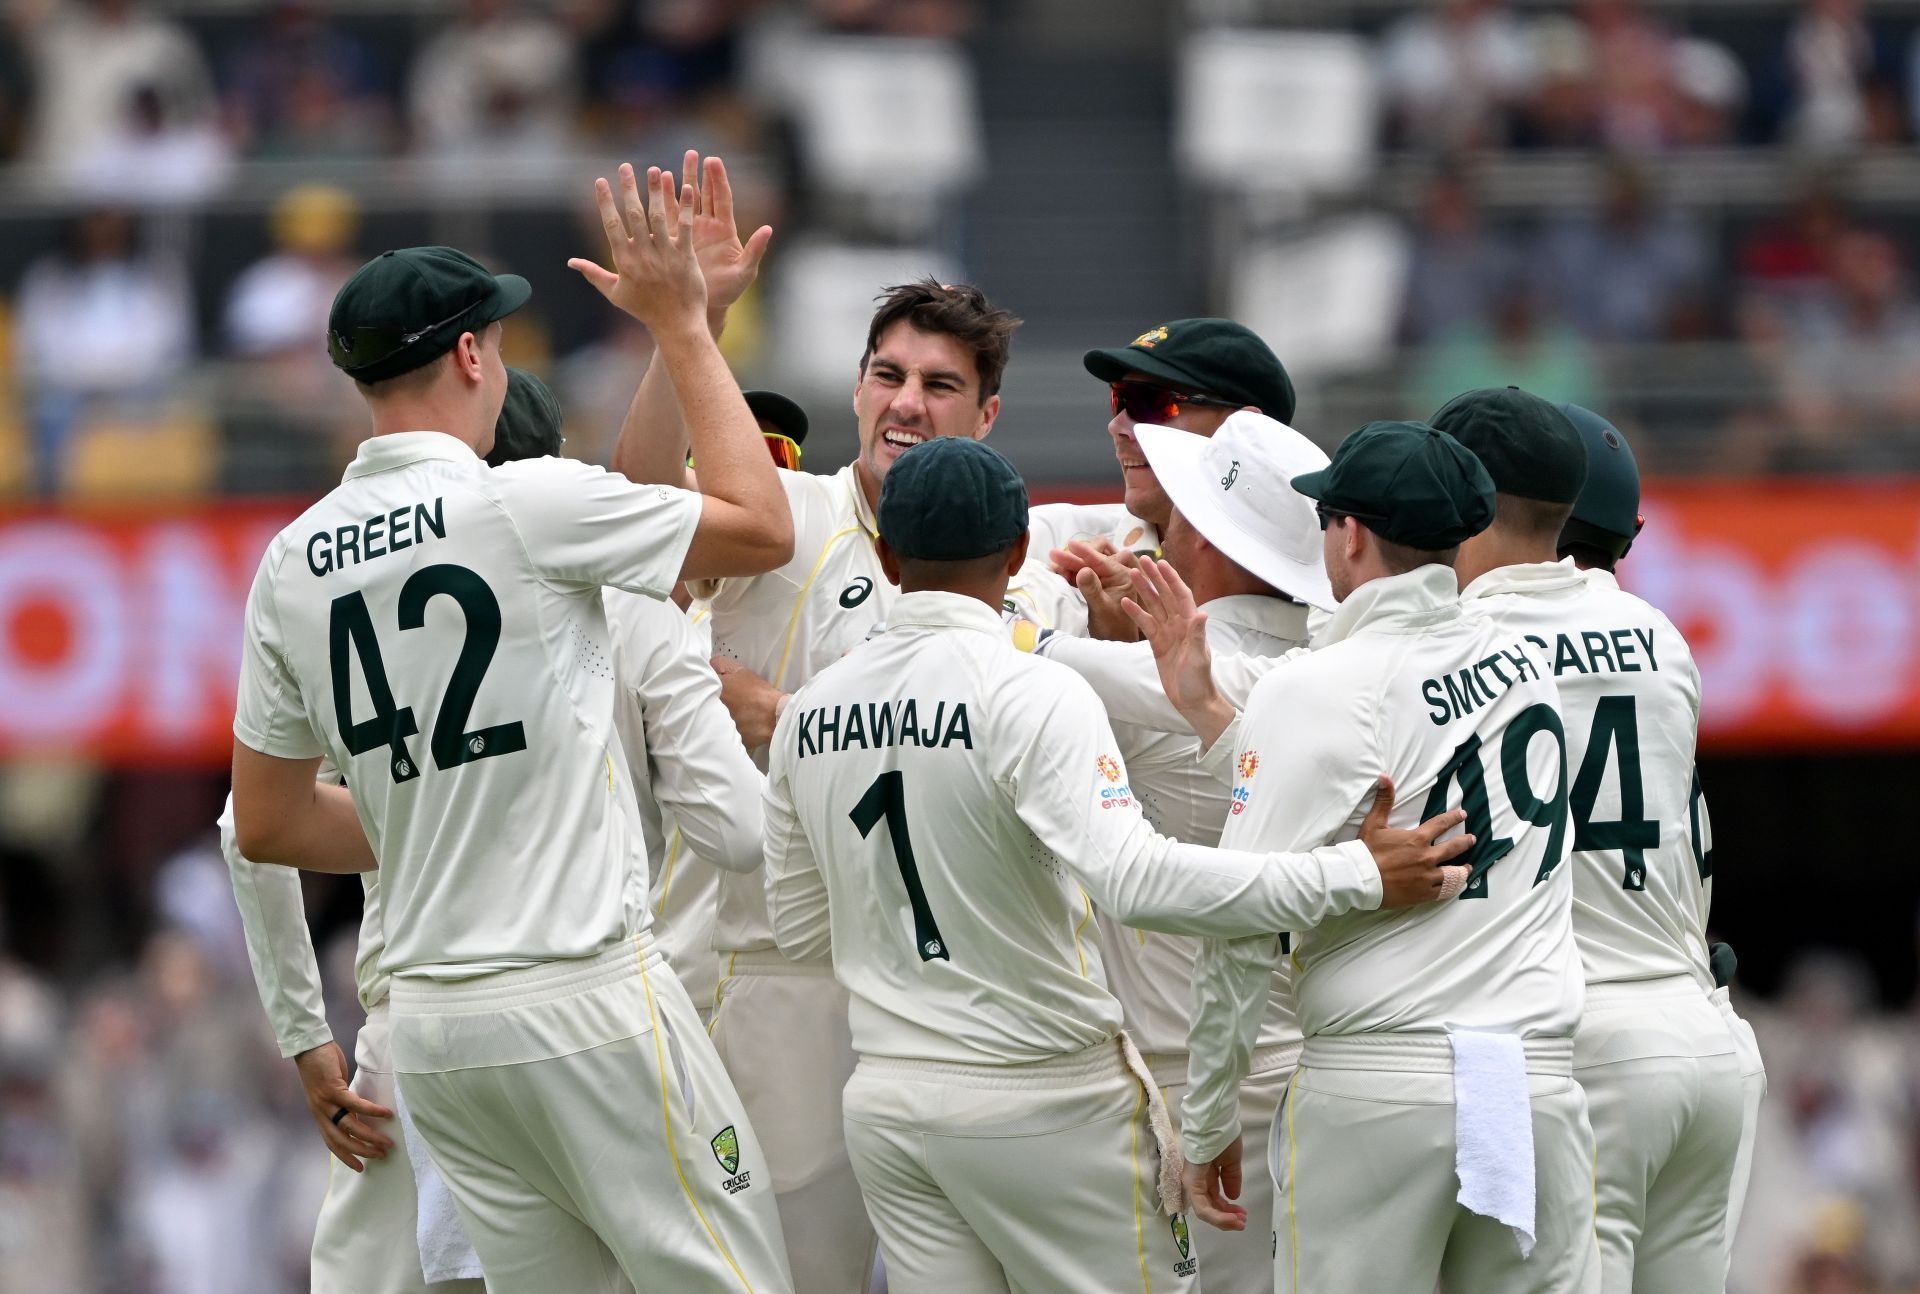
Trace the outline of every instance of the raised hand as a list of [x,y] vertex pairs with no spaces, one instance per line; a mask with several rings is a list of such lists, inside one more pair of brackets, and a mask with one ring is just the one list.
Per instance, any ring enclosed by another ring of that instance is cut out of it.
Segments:
[[724,162],[718,157],[701,158],[696,150],[688,150],[683,159],[682,196],[689,190],[695,191],[693,230],[694,251],[707,287],[709,314],[718,314],[734,304],[756,280],[760,266],[773,234],[771,226],[761,225],[742,243],[736,223],[732,190]]
[[692,230],[697,194],[677,191],[672,177],[658,168],[648,169],[646,197],[642,198],[633,166],[620,166],[618,195],[605,178],[596,179],[596,199],[611,254],[612,270],[580,257],[567,262],[609,301],[657,333],[662,329],[691,325],[703,328],[708,293],[695,252]]
[[1200,736],[1203,746],[1210,746],[1234,719],[1235,711],[1218,692],[1212,676],[1212,658],[1205,632],[1207,615],[1196,606],[1191,591],[1170,563],[1143,557],[1132,573],[1132,596],[1121,599],[1122,608],[1152,647],[1162,684],[1169,700]]

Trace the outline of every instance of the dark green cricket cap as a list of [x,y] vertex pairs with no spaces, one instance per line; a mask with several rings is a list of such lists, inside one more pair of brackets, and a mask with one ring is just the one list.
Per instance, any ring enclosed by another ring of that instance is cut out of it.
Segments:
[[966,560],[1001,552],[1011,547],[1028,528],[1028,494],[1020,473],[1005,456],[981,442],[964,437],[937,437],[907,450],[888,470],[881,491],[876,517],[879,536],[899,555],[922,560]]
[[801,406],[787,396],[769,390],[750,390],[742,392],[745,401],[756,420],[770,423],[781,433],[798,444],[804,442],[809,429],[809,420]]
[[1626,554],[1644,522],[1640,514],[1641,483],[1634,455],[1624,435],[1606,419],[1583,407],[1569,403],[1556,406],[1569,418],[1585,445],[1588,471],[1584,483],[1560,538],[1560,547],[1578,544],[1594,547],[1618,560]]
[[462,333],[479,329],[514,312],[530,298],[531,286],[517,275],[494,275],[473,258],[451,247],[431,246],[389,250],[360,267],[341,288],[332,302],[328,324],[328,351],[334,365],[362,383],[379,382],[414,370],[450,351]]
[[509,367],[507,391],[495,429],[494,445],[484,459],[491,466],[532,458],[559,455],[562,443],[563,414],[557,398],[541,379],[526,371]]
[[1293,385],[1279,359],[1256,333],[1235,321],[1222,318],[1197,318],[1172,321],[1143,333],[1126,347],[1089,350],[1084,357],[1085,368],[1095,377],[1110,384],[1134,373],[1190,394],[1231,401],[1236,407],[1250,405],[1277,421],[1291,424],[1297,402]]
[[1292,478],[1292,488],[1305,497],[1317,500],[1324,510],[1355,517],[1385,540],[1429,553],[1453,547],[1485,529],[1494,516],[1494,482],[1476,456],[1452,436],[1419,422],[1372,422],[1343,440],[1326,468]]
[[1451,435],[1479,458],[1500,493],[1552,503],[1571,504],[1577,499],[1587,473],[1587,454],[1579,433],[1557,405],[1512,385],[1466,392],[1449,401],[1429,420],[1432,426]]

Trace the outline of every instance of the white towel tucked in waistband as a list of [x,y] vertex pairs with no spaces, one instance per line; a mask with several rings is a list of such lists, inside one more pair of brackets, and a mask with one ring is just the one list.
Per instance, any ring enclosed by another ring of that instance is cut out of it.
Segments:
[[1522,1258],[1529,1257],[1535,1241],[1536,1203],[1535,1163],[1525,1051],[1518,1035],[1448,1028],[1453,1053],[1456,1153],[1459,1204],[1475,1213],[1494,1219],[1514,1229]]
[[483,1279],[482,1265],[457,1212],[451,1193],[440,1175],[412,1121],[404,1099],[396,1081],[394,1106],[415,1180],[417,1202],[416,1240],[424,1281],[429,1284],[462,1279]]
[[1161,1207],[1169,1216],[1187,1212],[1188,1200],[1184,1180],[1185,1159],[1161,1091],[1142,1056],[1128,1034],[1123,1029],[1117,1040],[1127,1067],[1141,1084],[1146,1094],[1150,1127],[1160,1155],[1160,1163],[1156,1187]]

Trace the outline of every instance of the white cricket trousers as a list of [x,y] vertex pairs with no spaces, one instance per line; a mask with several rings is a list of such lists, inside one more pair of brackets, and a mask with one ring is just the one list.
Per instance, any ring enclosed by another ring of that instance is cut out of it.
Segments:
[[1754,1142],[1757,1131],[1760,1108],[1768,1086],[1764,1065],[1752,1026],[1733,1011],[1728,988],[1718,986],[1708,998],[1719,1012],[1733,1036],[1741,1066],[1743,1111],[1741,1141],[1730,1188],[1725,1235],[1729,1256],[1738,1231],[1750,1180]]
[[1524,1260],[1512,1228],[1459,1205],[1451,1046],[1443,1035],[1376,1033],[1307,1039],[1278,1121],[1272,1157],[1277,1237],[1274,1273],[1276,1294],[1424,1294],[1437,1288],[1444,1294],[1595,1294],[1600,1284],[1593,1224],[1593,1139],[1582,1091],[1571,1075],[1571,1039],[1526,1040],[1536,1183],[1535,1246]]
[[862,1056],[844,1094],[846,1137],[862,1192],[880,1238],[891,1294],[1155,1294],[1197,1290],[1200,1236],[1190,1234],[1186,1215],[1170,1218],[1159,1210],[1156,1187],[1159,1157],[1149,1120],[1147,1091],[1126,1066],[1117,1039],[1082,1052],[1026,1065],[980,1066]]
[[[316,1224],[311,1259],[311,1294],[484,1294],[483,1281],[464,1279],[428,1284],[424,1278],[416,1235],[417,1200],[415,1179],[397,1117],[382,1128],[395,1143],[385,1159],[364,1159],[365,1172],[355,1174],[330,1156],[328,1188]],[[370,1009],[356,1039],[352,1091],[391,1110],[395,1104],[387,1006],[383,1002]]]
[[447,1184],[479,1254],[491,1294],[619,1294],[627,1290],[785,1294],[792,1289],[765,1159],[756,1136],[681,985],[642,934],[597,956],[451,982],[396,977],[391,995],[395,1065],[409,1112]]
[[1741,1142],[1744,1105],[1742,1067],[1729,1026],[1699,984],[1689,976],[1589,986],[1575,1042],[1574,1073],[1586,1093],[1596,1144],[1596,1220],[1604,1294],[1708,1294],[1725,1289],[1730,1254],[1726,1235],[1732,1183]]
[[877,1242],[849,1158],[841,1120],[841,1092],[854,1069],[846,990],[835,980],[829,963],[795,963],[775,951],[723,953],[717,1003],[709,1032],[750,1119],[761,1132],[797,1294],[867,1294]]
[[[1237,1202],[1248,1210],[1246,1230],[1232,1233],[1203,1226],[1205,1250],[1200,1273],[1204,1294],[1272,1294],[1275,1245],[1272,1176],[1269,1169],[1269,1148],[1276,1117],[1300,1055],[1301,1045],[1295,1042],[1256,1050],[1238,1094],[1243,1152],[1241,1193]],[[1188,1056],[1184,1053],[1155,1053],[1146,1057],[1177,1127],[1180,1103],[1186,1089]]]

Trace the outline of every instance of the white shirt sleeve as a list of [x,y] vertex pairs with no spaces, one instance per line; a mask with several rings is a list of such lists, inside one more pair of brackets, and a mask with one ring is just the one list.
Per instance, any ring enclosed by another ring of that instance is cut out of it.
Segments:
[[1356,841],[1303,854],[1259,854],[1189,845],[1157,834],[1146,821],[1132,792],[1114,735],[1092,691],[1052,671],[1031,672],[1031,694],[1015,705],[996,707],[996,721],[1018,724],[1023,738],[1010,773],[1016,812],[1041,843],[1069,868],[1096,903],[1122,924],[1171,933],[1239,936],[1307,928],[1336,913],[1377,907],[1382,896],[1378,872],[1369,852]]
[[[1046,636],[1036,649],[1037,654],[1069,666],[1091,684],[1113,722],[1172,732],[1191,732],[1191,727],[1165,695],[1150,645],[1143,642],[1127,643],[1088,639],[1057,633]],[[1214,653],[1212,673],[1218,690],[1231,705],[1243,709],[1256,683],[1288,656],[1274,657]]]
[[324,754],[324,748],[309,719],[297,683],[284,655],[284,645],[273,589],[273,573],[285,545],[277,538],[264,554],[246,603],[243,649],[233,730],[239,741],[262,754],[287,759],[310,759]]
[[239,853],[235,841],[231,796],[219,820],[221,850],[229,869],[257,990],[282,1056],[288,1059],[333,1039],[324,1011],[324,999],[318,964],[305,914],[300,875],[296,869],[250,862]]
[[795,744],[790,731],[802,708],[791,704],[777,725],[771,745],[765,804],[765,893],[770,924],[778,949],[792,961],[816,961],[831,953],[831,932],[827,885],[795,812],[789,781]]
[[747,754],[721,698],[719,681],[686,618],[670,604],[648,604],[640,626],[649,636],[648,649],[634,657],[620,656],[622,668],[632,659],[636,676],[620,680],[638,706],[644,723],[649,782],[657,804],[679,827],[686,845],[694,855],[726,871],[753,872],[763,862],[763,778]]
[[666,485],[636,485],[603,469],[572,460],[548,457],[506,464],[492,473],[535,570],[545,579],[581,585],[610,586],[664,600],[678,578],[702,512],[702,495]]
[[1249,1068],[1269,998],[1269,987],[1281,949],[1280,935],[1264,935],[1247,939],[1204,939],[1196,956],[1192,989],[1193,1013],[1189,1031],[1189,1075],[1181,1113],[1183,1148],[1190,1163],[1208,1163],[1240,1135],[1239,1088]]

